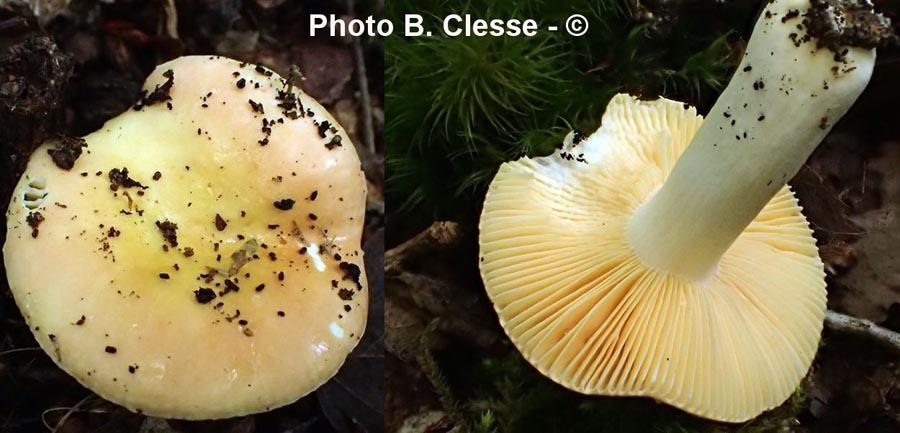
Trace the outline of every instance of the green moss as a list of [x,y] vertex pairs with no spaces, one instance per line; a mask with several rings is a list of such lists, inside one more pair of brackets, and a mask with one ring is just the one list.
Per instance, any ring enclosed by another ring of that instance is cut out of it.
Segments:
[[513,350],[502,355],[485,357],[471,364],[457,358],[443,363],[455,388],[454,393],[464,400],[465,413],[474,432],[508,432],[637,433],[660,432],[685,433],[708,432],[717,424],[698,419],[672,408],[644,398],[621,398],[586,396],[567,390],[544,377],[525,362],[517,352]]
[[[394,215],[402,214],[404,223],[414,220],[449,219],[466,222],[474,221],[487,186],[500,164],[520,156],[548,155],[572,128],[593,131],[610,97],[622,91],[654,96],[663,95],[703,106],[713,100],[736,64],[741,26],[752,21],[755,8],[744,5],[721,6],[714,16],[677,11],[649,10],[630,0],[575,1],[571,0],[529,0],[514,2],[495,0],[397,0],[386,3],[386,17],[399,25],[407,12],[425,15],[425,25],[435,36],[404,37],[399,30],[386,39],[386,83],[387,195]],[[477,18],[535,18],[542,30],[552,24],[561,26],[570,14],[579,13],[587,17],[591,26],[586,36],[573,37],[563,32],[540,31],[536,37],[446,37],[440,34],[440,19],[451,13],[468,13]]]
[[496,350],[489,353],[462,351],[445,352],[429,360],[423,367],[431,377],[439,370],[437,385],[442,402],[452,393],[452,402],[447,410],[462,430],[480,433],[543,433],[547,432],[598,433],[769,433],[793,431],[797,425],[796,417],[808,404],[804,391],[812,385],[808,377],[786,403],[748,422],[735,424],[724,424],[696,417],[648,398],[605,397],[583,395],[563,388],[542,375],[527,363],[509,342],[504,341]]

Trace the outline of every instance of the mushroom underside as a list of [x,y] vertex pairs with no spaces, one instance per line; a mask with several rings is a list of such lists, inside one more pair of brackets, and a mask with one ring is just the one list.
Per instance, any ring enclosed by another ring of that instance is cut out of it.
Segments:
[[704,281],[692,281],[650,268],[635,255],[625,235],[629,217],[661,184],[703,120],[691,109],[670,100],[643,102],[621,94],[609,104],[601,129],[581,143],[570,143],[563,152],[582,155],[584,163],[554,155],[504,164],[490,186],[480,225],[481,274],[504,329],[527,360],[548,377],[566,387],[587,394],[651,397],[708,419],[736,422],[746,420],[787,400],[805,374],[817,348],[825,306],[824,273],[812,233],[788,185],[781,189],[723,256],[714,276]]

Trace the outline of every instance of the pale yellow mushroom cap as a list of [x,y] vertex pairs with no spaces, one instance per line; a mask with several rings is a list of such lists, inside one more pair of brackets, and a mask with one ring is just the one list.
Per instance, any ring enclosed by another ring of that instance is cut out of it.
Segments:
[[11,290],[37,341],[58,365],[100,396],[133,410],[156,416],[187,419],[213,419],[264,411],[288,404],[316,389],[334,375],[360,339],[366,324],[368,294],[360,245],[365,209],[366,185],[357,154],[346,133],[318,102],[293,87],[302,108],[291,104],[284,81],[269,70],[219,57],[183,57],[159,66],[144,84],[149,96],[158,88],[159,103],[145,103],[107,122],[102,129],[83,138],[87,145],[70,170],[60,168],[48,152],[57,143],[45,143],[34,152],[10,202],[4,258]]
[[695,282],[660,272],[643,264],[629,246],[625,229],[631,215],[663,182],[703,121],[694,108],[665,99],[649,102],[619,94],[608,105],[600,130],[576,144],[571,136],[563,150],[547,157],[522,159],[502,165],[489,189],[480,223],[481,277],[505,330],[524,357],[542,373],[563,386],[585,394],[650,397],[702,417],[731,422],[744,421],[784,402],[798,386],[812,362],[821,333],[826,299],[824,273],[812,233],[788,185],[781,189],[723,256],[716,273],[707,281]]

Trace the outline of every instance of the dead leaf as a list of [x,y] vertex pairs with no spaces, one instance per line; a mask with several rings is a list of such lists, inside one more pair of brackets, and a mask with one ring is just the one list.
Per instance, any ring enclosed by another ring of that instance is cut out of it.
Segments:
[[869,170],[878,173],[882,176],[882,208],[871,210],[853,218],[853,221],[865,231],[866,235],[853,245],[858,252],[858,264],[836,281],[849,288],[851,293],[841,297],[840,308],[851,315],[871,320],[877,323],[884,322],[889,306],[900,301],[900,251],[897,247],[900,243],[900,172],[896,169],[900,164],[900,143],[886,143],[883,148],[882,156],[869,164]]
[[311,40],[300,45],[296,48],[299,53],[299,60],[298,65],[301,71],[306,78],[300,85],[303,90],[315,98],[323,105],[328,105],[340,97],[353,75],[354,65],[350,48],[343,46],[336,46],[317,40]]

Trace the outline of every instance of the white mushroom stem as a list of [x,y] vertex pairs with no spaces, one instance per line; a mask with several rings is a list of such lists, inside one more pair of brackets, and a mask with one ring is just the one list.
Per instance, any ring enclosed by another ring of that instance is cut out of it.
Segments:
[[867,85],[875,62],[875,49],[849,47],[841,60],[831,49],[817,46],[818,39],[806,40],[805,12],[810,8],[810,0],[777,0],[767,6],[755,26],[743,60],[726,88],[661,188],[637,209],[627,228],[628,241],[647,265],[693,280],[702,280],[715,274],[720,258],[766,204],[795,174],[838,119],[842,117]]

